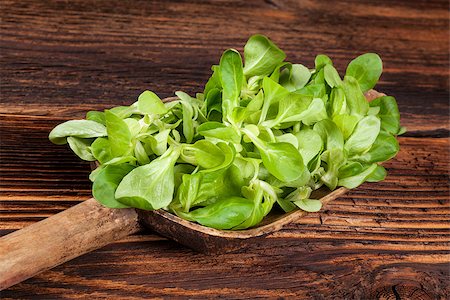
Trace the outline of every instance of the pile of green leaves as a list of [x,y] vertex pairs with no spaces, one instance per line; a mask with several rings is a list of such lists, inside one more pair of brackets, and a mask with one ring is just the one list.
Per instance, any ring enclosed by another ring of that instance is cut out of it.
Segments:
[[287,212],[298,208],[310,212],[319,211],[322,202],[311,198],[311,192],[324,185],[332,190],[339,186],[354,188],[365,182],[376,182],[385,178],[386,170],[379,164],[397,155],[399,148],[396,136],[403,131],[399,124],[399,113],[395,99],[387,95],[368,102],[363,94],[375,86],[382,72],[382,62],[378,55],[370,53],[359,56],[349,64],[342,80],[329,57],[322,55],[316,56],[314,69],[284,61],[286,54],[263,35],[255,35],[250,38],[244,48],[244,65],[239,51],[229,49],[223,53],[219,64],[212,67],[213,72],[202,93],[192,97],[183,92],[176,92],[176,100],[163,103],[155,93],[145,90],[133,105],[115,107],[102,112],[88,111],[85,120],[72,120],[56,126],[48,136],[54,144],[67,144],[83,160],[99,162],[99,166],[90,175],[93,185],[93,195],[102,204],[111,208],[133,207],[145,210],[166,209],[185,219],[218,229],[244,229],[257,225],[276,205]]

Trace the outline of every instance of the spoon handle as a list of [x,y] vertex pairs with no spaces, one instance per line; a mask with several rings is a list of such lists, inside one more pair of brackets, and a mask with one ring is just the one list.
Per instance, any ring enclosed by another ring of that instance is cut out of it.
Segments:
[[91,198],[60,213],[0,238],[0,291],[31,277],[41,272],[47,270],[81,255],[104,246],[112,242],[132,234],[140,230],[137,213],[134,209],[109,209],[98,203],[95,199]]

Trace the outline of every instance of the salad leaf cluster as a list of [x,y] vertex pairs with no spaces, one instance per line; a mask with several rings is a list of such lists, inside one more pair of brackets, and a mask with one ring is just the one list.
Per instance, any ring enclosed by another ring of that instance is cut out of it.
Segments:
[[310,212],[320,211],[321,201],[311,198],[311,193],[323,185],[332,190],[339,186],[354,188],[365,182],[375,182],[385,179],[386,170],[379,164],[397,155],[399,147],[396,136],[404,130],[399,123],[400,117],[395,98],[385,95],[368,103],[364,94],[375,86],[382,72],[382,61],[377,54],[367,53],[351,61],[343,78],[338,73],[329,57],[321,55],[316,56],[314,69],[285,61],[286,54],[265,36],[255,35],[250,38],[244,48],[244,58],[237,50],[229,49],[224,52],[218,65],[212,66],[212,74],[203,91],[193,97],[179,90],[174,101],[164,102],[153,92],[145,90],[131,106],[119,106],[103,111],[89,111],[85,120],[72,120],[56,126],[48,136],[54,144],[68,144],[75,154],[86,161],[98,161],[99,165],[90,175],[93,186],[93,196],[102,204],[111,208],[133,207],[145,210],[166,209],[185,219],[218,229],[244,229],[257,225],[276,205],[287,212],[298,208]]

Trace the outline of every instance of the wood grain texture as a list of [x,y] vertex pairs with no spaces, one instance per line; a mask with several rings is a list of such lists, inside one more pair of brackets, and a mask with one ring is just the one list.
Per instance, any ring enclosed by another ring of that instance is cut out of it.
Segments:
[[266,34],[285,50],[289,60],[312,66],[315,54],[322,53],[330,54],[340,72],[355,55],[370,51],[380,53],[384,63],[384,72],[377,89],[396,97],[402,114],[402,124],[408,127],[408,133],[400,138],[401,150],[397,158],[386,164],[390,176],[383,182],[364,185],[327,205],[320,213],[311,214],[277,233],[261,239],[244,252],[212,256],[197,253],[149,232],[135,235],[72,261],[0,293],[0,298],[119,298],[203,298],[370,299],[446,299],[450,293],[449,287],[450,235],[448,107],[449,32],[448,1],[433,0],[429,1],[396,0],[392,1],[344,0],[332,4],[328,1],[175,1],[3,1],[0,10],[0,234],[4,235],[59,212],[90,197],[89,164],[79,161],[66,147],[49,144],[47,136],[52,127],[64,120],[83,117],[86,111],[131,103],[143,89],[152,89],[164,98],[179,89],[192,93],[199,91],[210,74],[210,66],[218,61],[223,50],[231,46],[241,50],[248,36],[254,33]]

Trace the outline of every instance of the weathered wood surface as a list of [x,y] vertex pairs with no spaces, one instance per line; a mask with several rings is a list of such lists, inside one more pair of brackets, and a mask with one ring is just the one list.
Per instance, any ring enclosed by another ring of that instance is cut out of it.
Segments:
[[0,234],[4,235],[70,207],[90,197],[89,166],[76,158],[66,147],[52,145],[47,140],[47,134],[54,125],[69,118],[82,117],[87,110],[131,103],[143,89],[151,89],[164,97],[179,89],[192,93],[201,89],[210,72],[209,65],[218,62],[221,53],[227,46],[241,49],[248,36],[257,32],[267,34],[287,52],[288,59],[311,66],[315,54],[322,52],[330,55],[341,72],[352,56],[369,51],[380,53],[386,70],[377,89],[397,97],[403,121],[410,131],[400,139],[401,153],[387,165],[389,176],[384,182],[364,185],[328,205],[322,212],[309,215],[279,232],[261,240],[245,252],[212,256],[199,254],[149,232],[136,235],[81,257],[0,293],[1,298],[138,298],[142,297],[231,298],[283,297],[288,298],[425,299],[445,299],[449,294],[449,223],[448,132],[449,5],[447,1],[340,1],[331,5],[328,1],[269,1],[177,3],[170,1],[3,1],[1,5],[0,78]]

